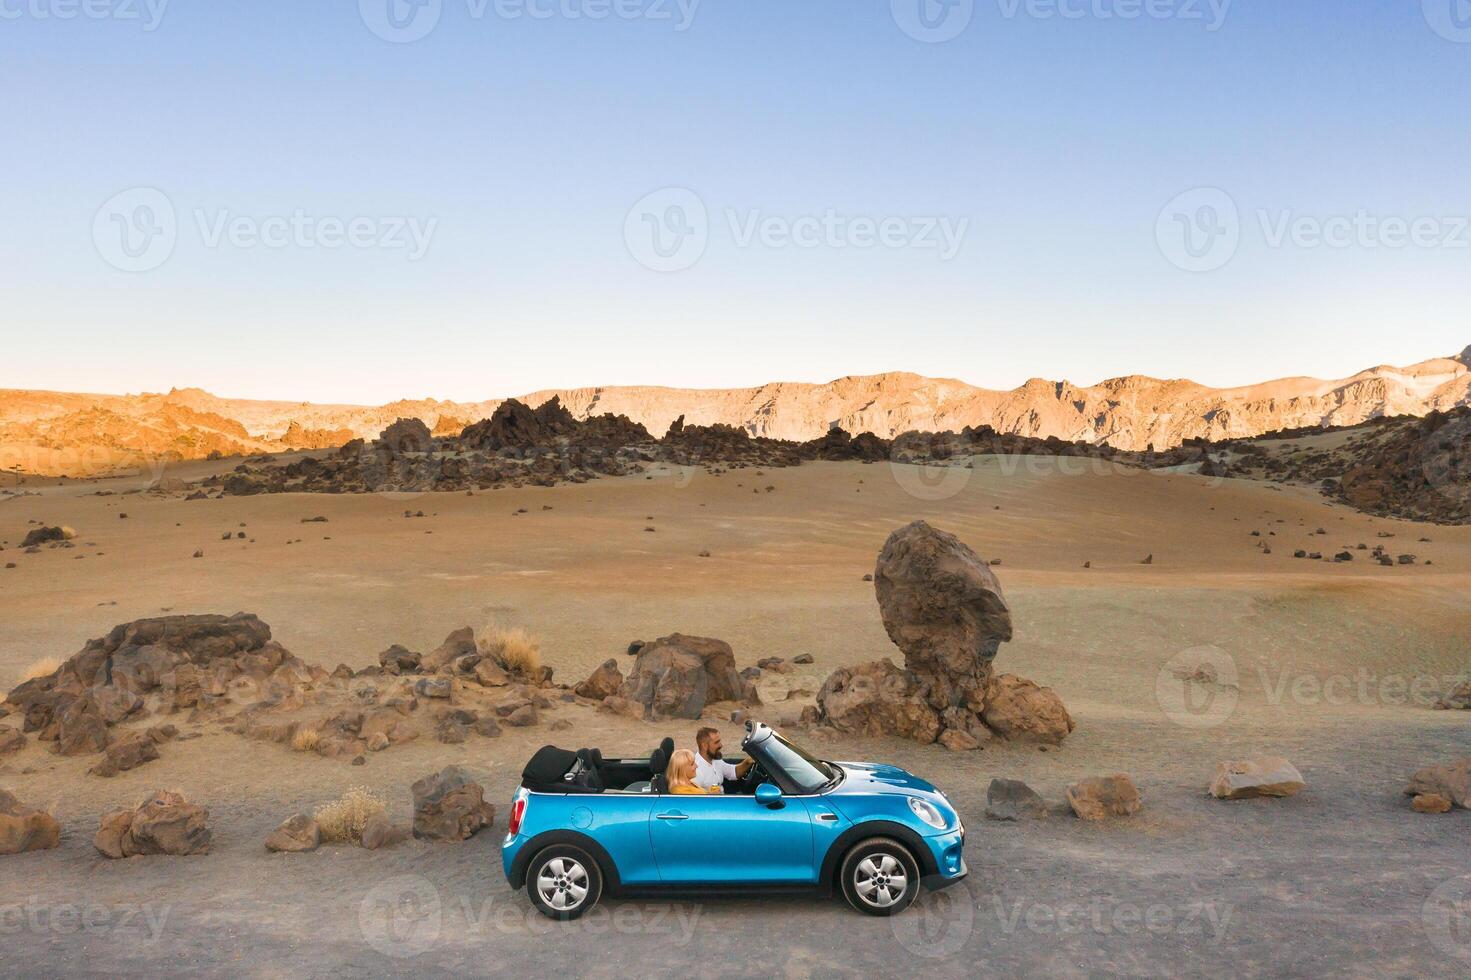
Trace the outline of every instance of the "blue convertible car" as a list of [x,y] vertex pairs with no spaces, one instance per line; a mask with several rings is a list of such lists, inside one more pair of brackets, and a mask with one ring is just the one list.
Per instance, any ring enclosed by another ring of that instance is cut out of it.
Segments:
[[802,889],[829,894],[836,886],[856,910],[875,915],[892,915],[912,904],[922,883],[933,889],[957,882],[968,873],[962,856],[965,828],[944,794],[926,781],[892,765],[821,761],[764,725],[747,723],[742,749],[754,762],[744,779],[726,784],[724,795],[676,795],[665,792],[664,770],[674,746],[668,738],[646,758],[604,759],[596,748],[574,752],[549,746],[539,750],[523,772],[523,782],[514,799],[502,852],[504,871],[513,888],[525,887],[536,908],[553,919],[575,919],[594,907],[603,894],[740,891],[765,888]]

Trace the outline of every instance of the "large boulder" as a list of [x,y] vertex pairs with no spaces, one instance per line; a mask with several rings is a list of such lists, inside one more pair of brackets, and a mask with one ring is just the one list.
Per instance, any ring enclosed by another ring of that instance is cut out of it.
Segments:
[[978,748],[994,737],[1051,744],[1060,743],[1074,728],[1073,720],[1054,691],[1013,675],[994,676],[992,664],[1000,645],[1013,637],[1012,619],[999,583],[989,565],[955,536],[918,520],[891,533],[881,550],[873,578],[882,621],[889,636],[905,655],[903,671],[886,660],[839,670],[830,676],[818,695],[818,709],[826,723],[850,733],[896,734],[928,743],[936,741],[955,751]]
[[942,729],[940,714],[927,703],[925,686],[916,673],[898,667],[886,658],[879,661],[836,670],[826,681],[816,697],[828,723],[846,734],[870,736],[896,735],[925,743],[935,742]]
[[1471,755],[1444,766],[1431,766],[1415,772],[1404,792],[1407,796],[1438,795],[1445,797],[1461,808],[1471,809]]
[[379,441],[393,453],[420,453],[429,452],[434,446],[433,438],[430,430],[422,420],[415,418],[400,418],[380,433]]
[[1007,673],[993,678],[987,689],[985,704],[981,716],[987,727],[1003,739],[1059,745],[1076,726],[1061,700],[1052,689],[1041,687],[1031,681]]
[[414,804],[413,835],[417,838],[435,841],[463,841],[493,823],[495,808],[484,801],[484,790],[459,766],[451,766],[419,780],[411,786]]
[[207,825],[208,810],[188,802],[181,794],[158,790],[136,809],[115,811],[104,816],[93,844],[107,858],[120,858],[141,855],[192,855],[208,853],[210,847],[211,832]]
[[1262,797],[1291,797],[1301,791],[1306,785],[1300,772],[1284,757],[1262,757],[1257,759],[1223,762],[1219,764],[1209,787],[1210,794],[1219,799],[1235,800]]
[[57,820],[48,812],[23,805],[13,794],[0,789],[0,855],[11,855],[29,851],[54,848],[58,846],[60,830]]
[[1001,644],[1012,639],[1012,619],[1000,585],[987,563],[954,535],[931,527],[925,521],[916,521],[891,533],[880,552],[874,574],[875,589],[886,632],[904,654],[906,666],[912,670],[954,678],[969,678],[987,674]]
[[643,705],[647,718],[699,718],[707,702],[742,701],[749,704],[759,703],[754,684],[742,678],[737,670],[731,645],[717,639],[675,633],[641,647],[631,672],[618,691],[620,696]]
[[608,659],[584,681],[575,686],[574,692],[579,696],[595,700],[600,700],[617,694],[624,682],[624,678],[615,659]]

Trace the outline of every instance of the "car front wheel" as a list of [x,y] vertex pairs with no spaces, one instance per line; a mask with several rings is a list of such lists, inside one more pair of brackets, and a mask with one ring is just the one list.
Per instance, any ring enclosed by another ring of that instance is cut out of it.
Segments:
[[532,903],[542,914],[554,919],[566,921],[578,918],[597,904],[602,892],[602,875],[597,863],[585,851],[571,845],[553,845],[538,853],[528,869],[527,888]]
[[877,916],[891,916],[906,909],[917,897],[920,884],[920,870],[916,860],[905,846],[890,838],[875,837],[860,842],[847,853],[840,869],[841,883],[845,899],[858,911]]

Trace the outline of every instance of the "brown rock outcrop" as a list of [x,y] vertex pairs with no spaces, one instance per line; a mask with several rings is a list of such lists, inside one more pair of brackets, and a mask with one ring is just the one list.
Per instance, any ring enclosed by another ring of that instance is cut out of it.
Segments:
[[416,838],[438,841],[463,841],[494,822],[495,808],[484,801],[484,790],[459,766],[451,766],[415,782],[411,788],[414,803],[413,834]]
[[212,835],[207,825],[208,810],[187,802],[181,794],[158,790],[136,809],[114,811],[104,816],[94,842],[99,852],[110,859],[143,855],[192,855],[208,853]]
[[759,703],[754,684],[742,678],[737,670],[731,645],[717,639],[674,633],[641,647],[630,673],[618,691],[619,696],[643,705],[648,718],[699,718],[707,702],[740,701],[750,704]]
[[55,818],[48,812],[22,804],[15,796],[0,788],[0,855],[11,855],[29,851],[56,848],[59,844],[60,827]]

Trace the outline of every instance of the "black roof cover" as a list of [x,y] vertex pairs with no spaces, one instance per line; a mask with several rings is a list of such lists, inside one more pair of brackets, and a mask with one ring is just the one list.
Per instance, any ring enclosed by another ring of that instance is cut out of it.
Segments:
[[576,754],[571,751],[548,745],[538,750],[523,769],[523,781],[530,785],[549,785],[558,783],[572,768],[576,761]]

